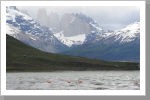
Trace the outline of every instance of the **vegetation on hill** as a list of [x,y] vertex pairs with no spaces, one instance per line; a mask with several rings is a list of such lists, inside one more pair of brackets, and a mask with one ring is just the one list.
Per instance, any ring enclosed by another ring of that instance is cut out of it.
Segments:
[[75,56],[80,56],[84,57],[93,58],[106,61],[124,61],[141,62],[139,61],[140,53],[140,46],[139,44],[135,44],[135,41],[133,42],[121,44],[116,44],[114,43],[110,45],[109,43],[109,45],[98,43],[100,44],[85,44],[81,46],[78,46],[72,49],[61,53],[61,54],[65,54]]
[[53,71],[57,71],[76,70],[80,71],[93,70],[136,70],[138,69],[137,64],[138,66],[138,63],[126,62],[110,62],[99,60],[87,58],[82,57],[65,55],[50,53],[44,52],[29,46],[17,40],[10,36],[6,35],[6,71],[9,72],[34,72]]

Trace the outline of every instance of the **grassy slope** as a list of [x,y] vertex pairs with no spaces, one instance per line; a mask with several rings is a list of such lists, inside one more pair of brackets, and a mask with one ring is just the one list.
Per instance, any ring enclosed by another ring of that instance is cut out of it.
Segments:
[[136,45],[132,43],[128,43],[119,45],[116,46],[112,44],[111,46],[109,45],[100,45],[102,44],[94,45],[84,45],[80,47],[77,47],[63,53],[64,54],[66,54],[76,56],[81,55],[79,56],[85,57],[99,59],[101,59],[109,61],[135,61],[137,62],[139,58],[140,51],[139,46]]
[[[115,69],[122,70],[133,70],[137,69],[137,63],[121,62],[109,62],[98,60],[87,58],[82,57],[72,56],[57,54],[50,53],[44,52],[41,51],[31,47],[7,35],[6,38],[6,64],[7,72],[14,71],[29,71],[33,72],[40,71],[54,71],[73,70],[117,70]],[[116,67],[116,65],[118,65],[121,67]]]

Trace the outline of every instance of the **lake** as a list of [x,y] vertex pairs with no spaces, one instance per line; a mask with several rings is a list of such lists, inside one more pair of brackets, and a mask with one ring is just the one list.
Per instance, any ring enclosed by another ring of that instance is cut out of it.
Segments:
[[6,73],[6,89],[9,90],[140,90],[140,71],[61,71],[63,72],[56,71],[58,72],[28,72]]

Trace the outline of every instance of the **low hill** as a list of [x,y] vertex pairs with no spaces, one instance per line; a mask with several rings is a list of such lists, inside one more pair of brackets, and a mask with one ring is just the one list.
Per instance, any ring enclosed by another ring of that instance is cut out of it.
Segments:
[[136,70],[138,69],[137,64],[138,66],[138,63],[126,62],[110,62],[99,60],[81,57],[76,56],[72,56],[57,54],[44,52],[29,46],[19,41],[8,35],[6,35],[6,71],[9,72],[34,72],[57,71],[76,70],[80,71],[91,70]]

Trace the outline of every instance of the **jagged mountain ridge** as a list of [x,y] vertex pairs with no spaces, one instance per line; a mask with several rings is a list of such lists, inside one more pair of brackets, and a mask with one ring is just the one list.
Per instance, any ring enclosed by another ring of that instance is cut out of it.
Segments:
[[75,13],[77,14],[64,14],[61,21],[61,29],[64,33],[65,38],[66,37],[79,35],[84,34],[89,35],[87,34],[94,33],[98,33],[103,31],[103,30],[92,18],[88,17],[85,15],[81,13],[79,14]]
[[85,15],[81,13],[79,14],[75,13],[77,14],[64,14],[61,21],[61,32],[53,34],[62,42],[62,43],[70,47],[72,47],[83,44],[85,42],[86,38],[89,34],[100,34],[104,31],[103,30],[92,18],[88,17]]
[[72,55],[76,56],[80,56],[92,58],[104,60],[109,61],[130,61],[139,62],[140,60],[140,22],[135,22],[120,30],[113,31],[108,33],[96,34],[89,34],[89,36],[87,36],[86,40],[83,44],[68,51],[63,53],[64,54]]
[[38,10],[38,12],[37,16],[36,21],[43,26],[45,26],[51,28],[52,31],[53,29],[53,33],[58,32],[60,32],[60,24],[59,15],[56,13],[52,12],[48,14],[46,10],[47,9],[41,8]]
[[[140,56],[140,23],[136,22],[130,25],[123,29],[110,32],[104,33],[102,28],[92,19],[83,14],[66,14],[66,16],[71,16],[69,20],[66,23],[72,27],[69,29],[74,28],[70,25],[78,26],[78,24],[90,30],[89,33],[74,34],[69,36],[65,36],[65,31],[61,31],[59,32],[55,31],[55,24],[53,28],[42,26],[39,24],[37,22],[27,15],[22,13],[15,7],[9,7],[6,12],[8,13],[6,15],[7,19],[7,24],[6,24],[9,30],[7,30],[8,34],[14,37],[27,44],[39,49],[43,51],[49,52],[58,53],[65,51],[66,50],[70,50],[67,52],[65,52],[65,54],[81,56],[98,59],[110,61],[134,61],[139,62]],[[88,27],[85,26],[88,25]],[[68,49],[73,49],[71,50]]]
[[[79,13],[73,14],[75,13],[70,14],[66,13],[63,15],[61,19],[59,19],[59,15],[56,13],[52,12],[48,14],[46,10],[47,9],[42,8],[38,10],[37,19],[36,19],[40,24],[45,26],[50,27],[50,28],[53,32],[53,33],[57,39],[63,43],[63,44],[69,46],[67,47],[72,47],[83,44],[83,43],[85,40],[86,36],[92,33],[96,33],[96,34],[104,32],[103,31],[103,30],[92,18],[88,17],[85,15],[81,13],[77,14]],[[78,39],[74,37],[79,37]]]
[[[60,42],[52,33],[50,29],[48,27],[42,26],[34,20],[34,19],[27,15],[20,12],[16,7],[12,6],[6,8],[6,24],[13,32],[14,27],[21,31],[19,33],[19,34],[16,31],[16,34],[12,33],[12,35],[9,30],[6,31],[9,31],[9,35],[13,36],[19,40],[27,44],[39,49],[43,51],[55,53],[58,52],[68,49],[68,47]],[[27,37],[26,38],[26,39],[23,38]],[[18,34],[19,36],[17,36]]]
[[[47,21],[45,22],[50,22],[48,23],[52,25],[51,26],[50,28],[52,32],[59,41],[63,43],[63,44],[68,46],[71,47],[75,45],[80,45],[84,43],[89,41],[91,42],[105,40],[105,41],[108,40],[106,43],[111,42],[109,43],[113,43],[113,40],[115,41],[121,40],[123,44],[123,42],[133,41],[134,39],[138,37],[139,38],[140,36],[141,35],[137,34],[136,33],[140,33],[140,29],[139,22],[134,22],[136,23],[132,24],[121,30],[118,30],[110,32],[104,33],[104,31],[92,18],[88,17],[85,15],[81,13],[77,14],[79,13],[73,14],[75,13],[69,14],[64,14],[60,22],[60,31],[58,32],[54,29],[58,26],[57,25],[59,26],[59,17],[57,13],[54,13],[52,12],[48,15],[46,11],[46,9],[42,8],[43,9],[39,9],[38,15],[40,14],[41,16],[41,13],[44,13],[44,17]],[[81,32],[80,27],[82,26],[85,28],[81,28],[82,29],[86,31],[82,31]],[[85,27],[87,26],[82,24],[86,24],[85,23],[89,26],[87,27]],[[71,31],[72,32],[67,32],[63,30]],[[40,17],[38,16],[37,19],[40,19]],[[54,20],[52,22],[52,19],[56,19]],[[136,29],[132,30],[134,29],[132,28],[138,28]],[[135,36],[135,34],[137,35],[139,35],[139,36]],[[42,21],[44,19],[42,18],[41,18]],[[79,33],[77,30],[80,30]],[[53,24],[55,21],[55,25]],[[89,30],[91,31],[87,31],[85,30]],[[132,32],[134,31],[138,31],[136,32]],[[47,18],[50,17],[52,18]],[[81,24],[76,24],[79,23]],[[48,21],[49,20],[51,21]],[[62,24],[63,23],[65,24]],[[137,26],[139,27],[136,27]],[[63,28],[64,27],[66,28]]]
[[[120,30],[116,30],[111,32],[100,34],[99,34],[96,36],[95,37],[93,40],[91,39],[92,41],[89,42],[105,41],[102,43],[106,44],[110,44],[116,42],[120,43],[118,44],[134,41],[136,39],[138,39],[139,41],[140,37],[140,22],[136,22],[134,23],[133,23]],[[113,41],[110,41],[111,40]]]

